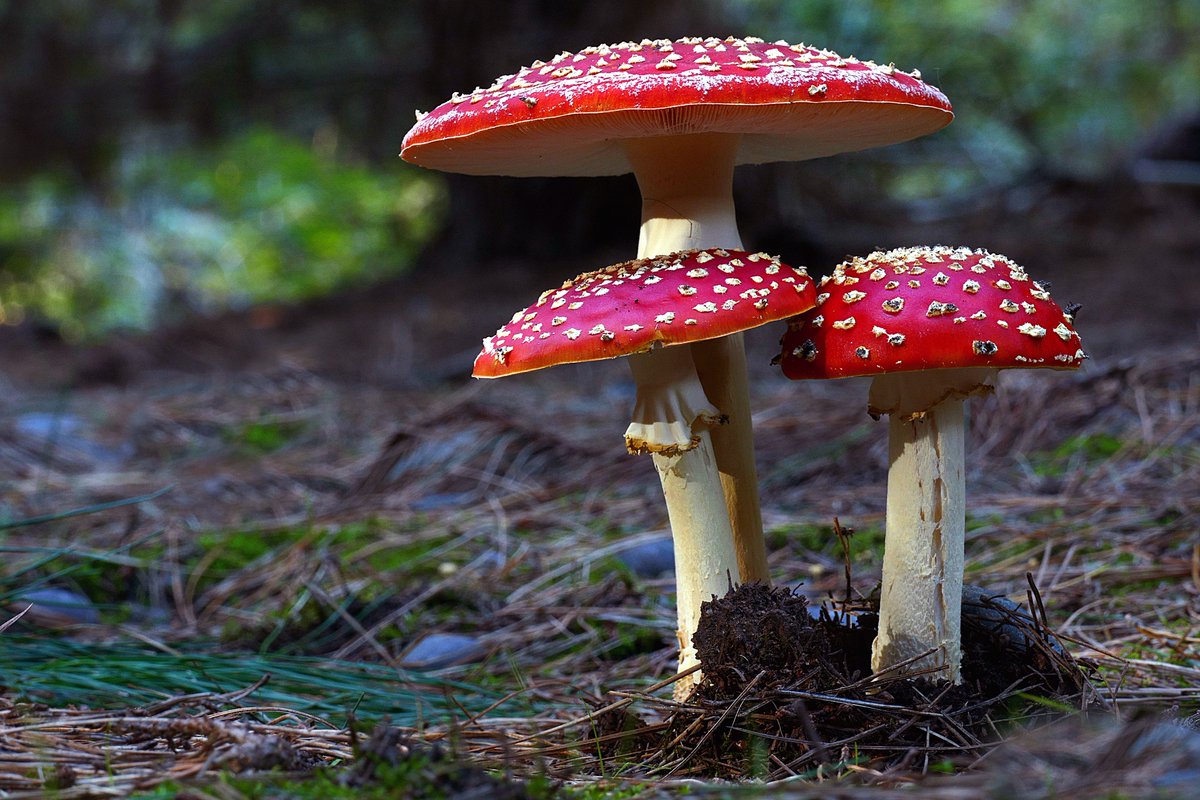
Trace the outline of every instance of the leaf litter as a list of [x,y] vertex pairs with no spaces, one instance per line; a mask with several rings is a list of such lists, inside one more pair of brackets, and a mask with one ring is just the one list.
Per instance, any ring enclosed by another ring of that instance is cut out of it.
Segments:
[[[84,419],[55,442],[0,424],[3,599],[0,792],[33,798],[53,785],[62,797],[121,796],[170,780],[347,763],[356,757],[349,719],[384,720],[411,742],[440,746],[480,767],[572,785],[605,778],[653,796],[703,776],[757,777],[792,793],[800,780],[817,796],[878,797],[918,780],[929,797],[967,797],[1047,785],[1116,787],[1132,796],[1162,790],[1161,779],[1188,768],[1185,746],[1162,745],[1162,730],[1184,730],[1200,699],[1200,544],[1200,348],[1183,345],[1126,358],[1101,358],[1076,375],[1006,375],[998,395],[971,404],[968,582],[985,587],[996,625],[1019,628],[1021,636],[976,631],[977,665],[994,664],[1014,641],[1033,642],[1012,671],[967,668],[968,680],[995,679],[966,698],[888,679],[868,688],[861,653],[870,636],[870,597],[880,563],[869,536],[881,528],[887,438],[864,417],[865,385],[852,381],[816,386],[759,380],[754,386],[759,465],[772,544],[771,569],[782,587],[750,598],[779,644],[756,663],[738,649],[689,703],[668,700],[673,660],[672,581],[632,575],[616,558],[623,541],[661,535],[665,523],[649,465],[622,453],[623,374],[605,365],[486,388],[384,388],[350,384],[292,364],[256,374],[156,375],[151,385],[81,389],[65,411]],[[30,625],[15,593],[35,580],[77,591],[101,609],[102,625]],[[402,667],[401,655],[422,637],[437,632],[475,637],[479,659],[429,673]],[[301,684],[284,680],[290,657],[312,659],[319,675]],[[243,440],[249,425],[277,427],[269,450]],[[191,679],[179,668],[196,642],[208,649]],[[9,418],[42,401],[9,395],[0,402]],[[82,679],[80,647],[95,664],[126,665]],[[253,668],[223,675],[217,663],[240,659]],[[322,690],[319,664],[346,686]],[[857,528],[842,548],[833,519]],[[367,688],[391,680],[392,704]],[[335,666],[351,659],[370,668],[339,674]],[[1047,732],[1075,724],[1069,739]]]

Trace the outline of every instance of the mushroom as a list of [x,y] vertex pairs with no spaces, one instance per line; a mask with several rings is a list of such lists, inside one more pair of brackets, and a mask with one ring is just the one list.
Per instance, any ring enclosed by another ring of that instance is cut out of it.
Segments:
[[889,414],[889,463],[879,631],[872,648],[872,669],[878,673],[915,658],[903,671],[932,671],[953,683],[960,682],[960,630],[965,516],[963,399],[992,389],[997,369],[1017,367],[1077,368],[1085,357],[1071,316],[1051,300],[1045,285],[1030,280],[1024,269],[1005,257],[980,250],[939,246],[898,249],[844,262],[818,285],[817,307],[789,322],[780,359],[785,376],[792,379],[873,376],[867,410],[873,417]]
[[[637,392],[632,422],[624,435],[630,453],[651,453],[664,491],[675,548],[680,672],[698,664],[691,638],[699,619],[701,603],[747,579],[739,565],[709,430],[725,420],[722,407],[711,402],[700,384],[693,355],[695,344],[733,335],[768,322],[793,316],[813,306],[815,289],[806,272],[766,255],[717,248],[630,261],[585,274],[543,294],[534,305],[520,311],[484,343],[472,373],[479,378],[501,377],[560,364],[629,356]],[[675,696],[683,698],[701,678],[697,672],[676,683]]]
[[[401,157],[418,165],[452,172],[522,176],[595,176],[634,172],[644,200],[637,257],[707,248],[742,249],[731,196],[734,165],[814,158],[894,143],[931,133],[950,123],[953,115],[946,96],[911,73],[800,44],[747,37],[664,39],[589,47],[577,53],[566,52],[499,78],[490,87],[455,96],[419,118],[404,140]],[[729,424],[712,433],[744,579],[769,582],[755,473],[744,348],[739,334],[692,348],[704,392],[729,415]]]

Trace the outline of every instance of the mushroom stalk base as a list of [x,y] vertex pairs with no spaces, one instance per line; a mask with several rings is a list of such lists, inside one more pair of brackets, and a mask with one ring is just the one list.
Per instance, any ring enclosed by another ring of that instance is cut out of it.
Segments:
[[[699,663],[691,640],[700,618],[701,604],[715,595],[722,596],[741,580],[732,531],[708,426],[718,419],[699,384],[689,347],[664,347],[628,358],[637,390],[633,419],[625,437],[631,451],[651,453],[663,488],[674,545],[677,590],[678,638],[680,645],[680,672]],[[699,672],[675,682],[675,698],[684,699],[701,679]]]
[[764,537],[754,455],[752,423],[743,333],[736,334],[695,343],[691,347],[699,377],[709,399],[728,418],[728,424],[712,429],[711,433],[727,507],[730,515],[739,567],[745,581],[771,584]]
[[960,631],[965,515],[963,401],[952,396],[917,416],[894,412],[889,418],[889,462],[885,542],[880,609],[879,632],[872,649],[872,670],[877,673],[933,649],[932,653],[903,668],[905,672],[938,669],[928,677],[960,684]]
[[[741,582],[726,508],[722,498],[709,431],[701,430],[696,448],[674,456],[654,454],[653,460],[661,481],[673,535],[676,570],[678,628],[677,633],[680,646],[679,670],[684,671],[699,663],[692,638],[699,621],[702,603],[725,594],[734,586]],[[676,682],[673,693],[677,699],[684,699],[701,680],[701,674],[697,672]]]
[[[740,137],[730,134],[697,134],[628,141],[625,146],[643,196],[643,211],[637,256],[643,258],[686,250],[720,247],[743,250],[737,227],[732,194],[734,159]],[[745,581],[770,582],[762,525],[753,444],[753,437],[743,337],[741,333],[690,345],[696,368],[707,397],[728,419],[728,424],[713,430],[711,436],[736,548],[740,573]]]

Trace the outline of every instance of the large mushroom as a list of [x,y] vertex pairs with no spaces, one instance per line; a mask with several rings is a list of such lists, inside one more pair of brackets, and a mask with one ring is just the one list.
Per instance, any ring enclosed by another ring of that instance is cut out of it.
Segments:
[[[761,253],[708,249],[627,262],[583,275],[543,294],[535,304],[514,314],[511,321],[485,340],[472,374],[482,378],[501,377],[559,364],[628,356],[637,388],[633,419],[624,437],[630,453],[651,453],[663,487],[675,548],[680,672],[698,663],[691,639],[699,619],[701,603],[748,578],[741,572],[709,432],[725,419],[724,409],[700,386],[692,350],[699,344],[800,313],[813,305],[815,292],[806,272]],[[697,672],[676,684],[676,697],[683,697],[700,678]]]
[[992,389],[997,369],[1017,367],[1076,369],[1085,357],[1071,316],[1050,299],[1045,286],[1031,280],[1022,268],[1005,257],[983,251],[938,246],[878,252],[840,264],[818,287],[817,307],[789,323],[780,360],[785,375],[792,379],[873,376],[867,410],[873,417],[889,414],[889,464],[879,631],[873,646],[872,669],[879,673],[907,662],[904,672],[934,670],[935,677],[960,682],[960,630],[965,516],[963,399]]
[[[641,258],[691,249],[742,249],[732,198],[732,178],[735,165],[813,158],[889,144],[931,133],[950,123],[953,115],[947,97],[912,73],[811,47],[749,37],[642,40],[565,52],[497,79],[490,87],[455,96],[419,118],[404,140],[401,157],[421,166],[459,173],[522,176],[592,176],[634,172],[644,200],[637,256]],[[769,582],[756,482],[744,348],[740,334],[691,348],[706,395],[729,415],[729,423],[711,434],[745,579]]]

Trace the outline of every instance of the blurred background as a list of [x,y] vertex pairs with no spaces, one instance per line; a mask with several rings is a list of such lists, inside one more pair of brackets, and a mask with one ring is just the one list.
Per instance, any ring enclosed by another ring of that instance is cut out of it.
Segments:
[[[1200,0],[269,0],[0,0],[0,629],[32,610],[0,639],[0,715],[30,759],[0,775],[62,787],[63,797],[128,778],[145,788],[152,741],[111,762],[111,728],[85,740],[21,719],[132,705],[189,715],[171,696],[242,705],[251,682],[255,707],[415,726],[422,736],[465,714],[495,727],[578,717],[582,700],[674,668],[673,547],[652,460],[628,456],[621,439],[635,392],[624,360],[569,365],[495,382],[468,378],[480,341],[550,286],[635,254],[641,202],[633,177],[519,179],[446,175],[410,167],[397,157],[415,113],[563,50],[648,37],[751,35],[807,43],[920,73],[950,97],[958,117],[942,132],[901,145],[820,160],[738,168],[734,184],[743,242],[824,275],[849,254],[911,244],[970,245],[1006,254],[1052,285],[1056,301],[1083,303],[1077,326],[1092,357],[1079,371],[1007,370],[997,395],[970,401],[968,581],[1022,600],[1034,579],[1063,641],[1094,646],[1115,700],[1132,708],[1193,708],[1179,681],[1197,683],[1200,440]],[[773,577],[820,599],[871,588],[879,576],[889,455],[884,427],[865,415],[866,380],[788,382],[771,366],[783,323],[747,332],[758,471]],[[432,669],[460,663],[449,684],[394,683],[396,662]],[[540,748],[536,773],[558,782],[584,747]],[[189,733],[169,742],[170,777],[185,775]],[[213,739],[189,763],[229,767]],[[903,757],[914,770],[954,764],[938,759]],[[1163,775],[1155,759],[1132,773]]]
[[[11,354],[82,345],[92,358],[66,372],[39,355],[26,370],[33,378],[116,381],[169,357],[138,332],[176,331],[188,341],[208,335],[228,354],[252,360],[255,338],[336,318],[320,335],[339,360],[346,335],[370,352],[365,320],[375,313],[442,323],[441,356],[467,360],[416,376],[403,329],[389,328],[388,356],[373,376],[402,384],[467,369],[472,344],[509,316],[454,312],[468,287],[526,300],[569,275],[630,257],[636,242],[638,195],[632,178],[510,179],[443,175],[409,167],[396,157],[414,112],[558,51],[616,40],[734,33],[808,43],[921,72],[951,98],[958,116],[949,129],[913,143],[813,162],[740,168],[736,188],[745,243],[822,273],[850,252],[936,240],[1003,251],[1107,316],[1134,313],[1130,326],[1094,341],[1195,337],[1197,188],[1200,184],[1200,0],[1015,0],[1011,2],[848,0],[674,0],[588,4],[541,0],[483,3],[472,0],[0,0],[0,343]],[[1148,289],[1148,269],[1184,283]],[[1130,303],[1130,289],[1143,289],[1143,302]]]

